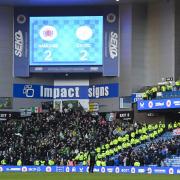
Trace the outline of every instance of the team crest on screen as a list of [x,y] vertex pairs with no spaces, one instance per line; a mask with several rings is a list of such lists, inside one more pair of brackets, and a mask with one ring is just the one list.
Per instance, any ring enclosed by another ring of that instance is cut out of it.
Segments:
[[80,26],[76,31],[76,35],[78,39],[83,40],[88,40],[92,37],[93,33],[92,29],[88,26]]
[[26,17],[22,14],[21,14],[17,16],[17,22],[20,24],[24,24],[26,21]]
[[109,13],[107,16],[107,21],[110,23],[114,23],[116,20],[116,15],[113,13]]
[[46,41],[50,41],[54,40],[57,36],[58,33],[57,32],[56,28],[52,26],[51,26],[47,25],[49,26],[44,26],[40,29],[39,34],[42,39]]

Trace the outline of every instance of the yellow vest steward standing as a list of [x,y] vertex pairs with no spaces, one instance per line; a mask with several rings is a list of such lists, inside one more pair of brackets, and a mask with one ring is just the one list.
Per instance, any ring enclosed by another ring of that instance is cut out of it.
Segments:
[[34,165],[39,166],[40,165],[39,160],[35,160],[34,163]]
[[40,161],[42,167],[43,166],[45,165],[45,161],[43,160]]
[[172,123],[169,123],[168,126],[168,130],[174,129],[173,128]]
[[134,166],[139,167],[140,166],[140,162],[139,161],[135,161],[134,164]]
[[100,147],[97,147],[96,150],[97,153],[100,153],[101,149]]
[[48,165],[53,166],[54,165],[54,161],[53,160],[49,160],[48,163]]
[[134,138],[135,137],[135,133],[133,131],[131,134],[131,138]]
[[118,137],[118,142],[122,142],[122,137],[120,137],[122,136]]
[[108,144],[106,144],[105,147],[107,149],[109,149],[110,145]]
[[96,161],[96,166],[101,166],[101,161],[99,160]]
[[116,139],[113,140],[113,145],[117,145],[118,144],[118,140]]
[[6,160],[4,159],[2,160],[1,161],[1,165],[6,165]]
[[17,166],[22,166],[22,160],[20,158],[17,162]]
[[177,128],[177,123],[175,121],[173,126],[175,127],[173,128]]
[[87,165],[87,161],[85,159],[82,164],[84,166],[86,166]]
[[104,160],[102,160],[101,163],[102,166],[106,166],[106,161]]

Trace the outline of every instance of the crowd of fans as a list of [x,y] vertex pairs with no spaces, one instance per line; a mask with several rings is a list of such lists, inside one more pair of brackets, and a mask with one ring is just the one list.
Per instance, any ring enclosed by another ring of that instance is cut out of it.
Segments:
[[100,145],[100,143],[105,143],[115,136],[114,130],[121,126],[115,121],[106,121],[103,117],[99,116],[93,116],[89,113],[78,111],[59,112],[51,111],[46,113],[35,114],[28,118],[18,120],[0,121],[0,161],[5,160],[7,165],[8,164],[16,165],[17,162],[20,158],[22,160],[22,164],[31,165],[38,161],[45,161],[47,165],[49,159],[53,160],[55,164],[60,165],[66,165],[68,160],[73,158],[77,154],[81,151],[87,151],[91,148],[95,148],[95,147]]
[[[0,161],[2,165],[55,165],[66,165],[74,160],[78,163],[76,156],[82,152],[87,154],[91,150],[109,143],[120,136],[123,136],[135,131],[136,131],[144,126],[136,123],[132,124],[124,124],[117,120],[109,121],[101,115],[95,116],[87,112],[70,110],[65,112],[57,112],[52,110],[46,113],[33,114],[32,116],[24,119],[3,121],[0,122]],[[134,151],[132,147],[128,149],[126,146],[126,151],[120,154],[118,160],[119,164],[126,165],[131,165],[138,160],[143,164],[154,163],[160,163],[156,156],[159,158],[159,153],[163,151],[167,147],[169,152],[174,148],[171,148],[174,144],[179,146],[179,140],[173,139],[170,144],[166,145],[166,142],[160,142],[161,146],[153,143],[147,148]],[[107,159],[107,165],[111,164],[110,159]]]
[[[161,96],[160,97],[162,96],[162,93],[176,91],[180,91],[180,80],[179,80],[175,82],[173,81],[165,81],[159,84],[160,85],[153,86],[147,89],[143,94],[143,99],[145,100],[149,100],[157,98],[157,96]],[[158,94],[159,92],[159,95]]]
[[151,165],[166,166],[166,164],[164,164],[164,159],[171,156],[171,155],[175,155],[180,156],[180,141],[179,137],[175,136],[177,137],[172,137],[172,138],[167,140],[163,139],[158,139],[160,140],[148,143],[147,143],[143,146],[139,146],[141,147],[133,149],[131,148],[126,152],[120,153],[117,159],[115,159],[113,163],[116,165],[122,165],[127,166],[131,165],[132,166],[138,161],[141,166],[147,165]]

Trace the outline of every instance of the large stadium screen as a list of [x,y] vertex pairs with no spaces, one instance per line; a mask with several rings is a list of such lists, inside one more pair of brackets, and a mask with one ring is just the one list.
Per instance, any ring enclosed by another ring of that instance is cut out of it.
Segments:
[[30,17],[30,37],[29,35],[30,43],[29,49],[30,55],[30,66],[46,66],[77,65],[102,65],[103,53],[103,16],[59,16],[47,17]]

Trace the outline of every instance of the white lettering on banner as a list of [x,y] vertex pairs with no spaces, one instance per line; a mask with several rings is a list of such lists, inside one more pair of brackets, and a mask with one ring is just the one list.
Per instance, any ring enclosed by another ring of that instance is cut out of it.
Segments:
[[155,107],[160,107],[164,106],[164,102],[156,102],[155,105]]
[[98,98],[104,96],[109,96],[109,87],[107,86],[102,87],[98,87],[92,86],[92,88],[89,88],[88,91],[88,97],[92,98],[93,97]]
[[180,106],[180,101],[175,101],[173,102],[175,106]]
[[79,91],[79,87],[69,88],[46,88],[42,86],[40,86],[40,97],[52,98],[56,99],[57,98],[72,98],[74,97],[79,98],[80,96]]
[[17,30],[19,31],[15,32],[15,55],[19,57],[22,57],[23,53],[23,43],[24,45],[23,40],[23,35],[21,30]]
[[113,59],[117,57],[118,55],[118,34],[114,32],[112,32],[110,33],[109,42],[109,49],[110,57]]
[[[62,86],[49,86],[43,85],[37,86],[36,84],[36,88],[34,85],[24,85],[22,92],[23,94],[23,98],[24,96],[27,98],[51,98],[55,99],[62,98],[81,98],[80,95],[83,95],[83,98],[92,98],[109,97],[110,95],[110,86],[106,85],[96,86],[95,85],[88,87],[89,86],[83,87],[79,86],[72,86],[68,87]],[[80,90],[82,91],[80,94]]]

